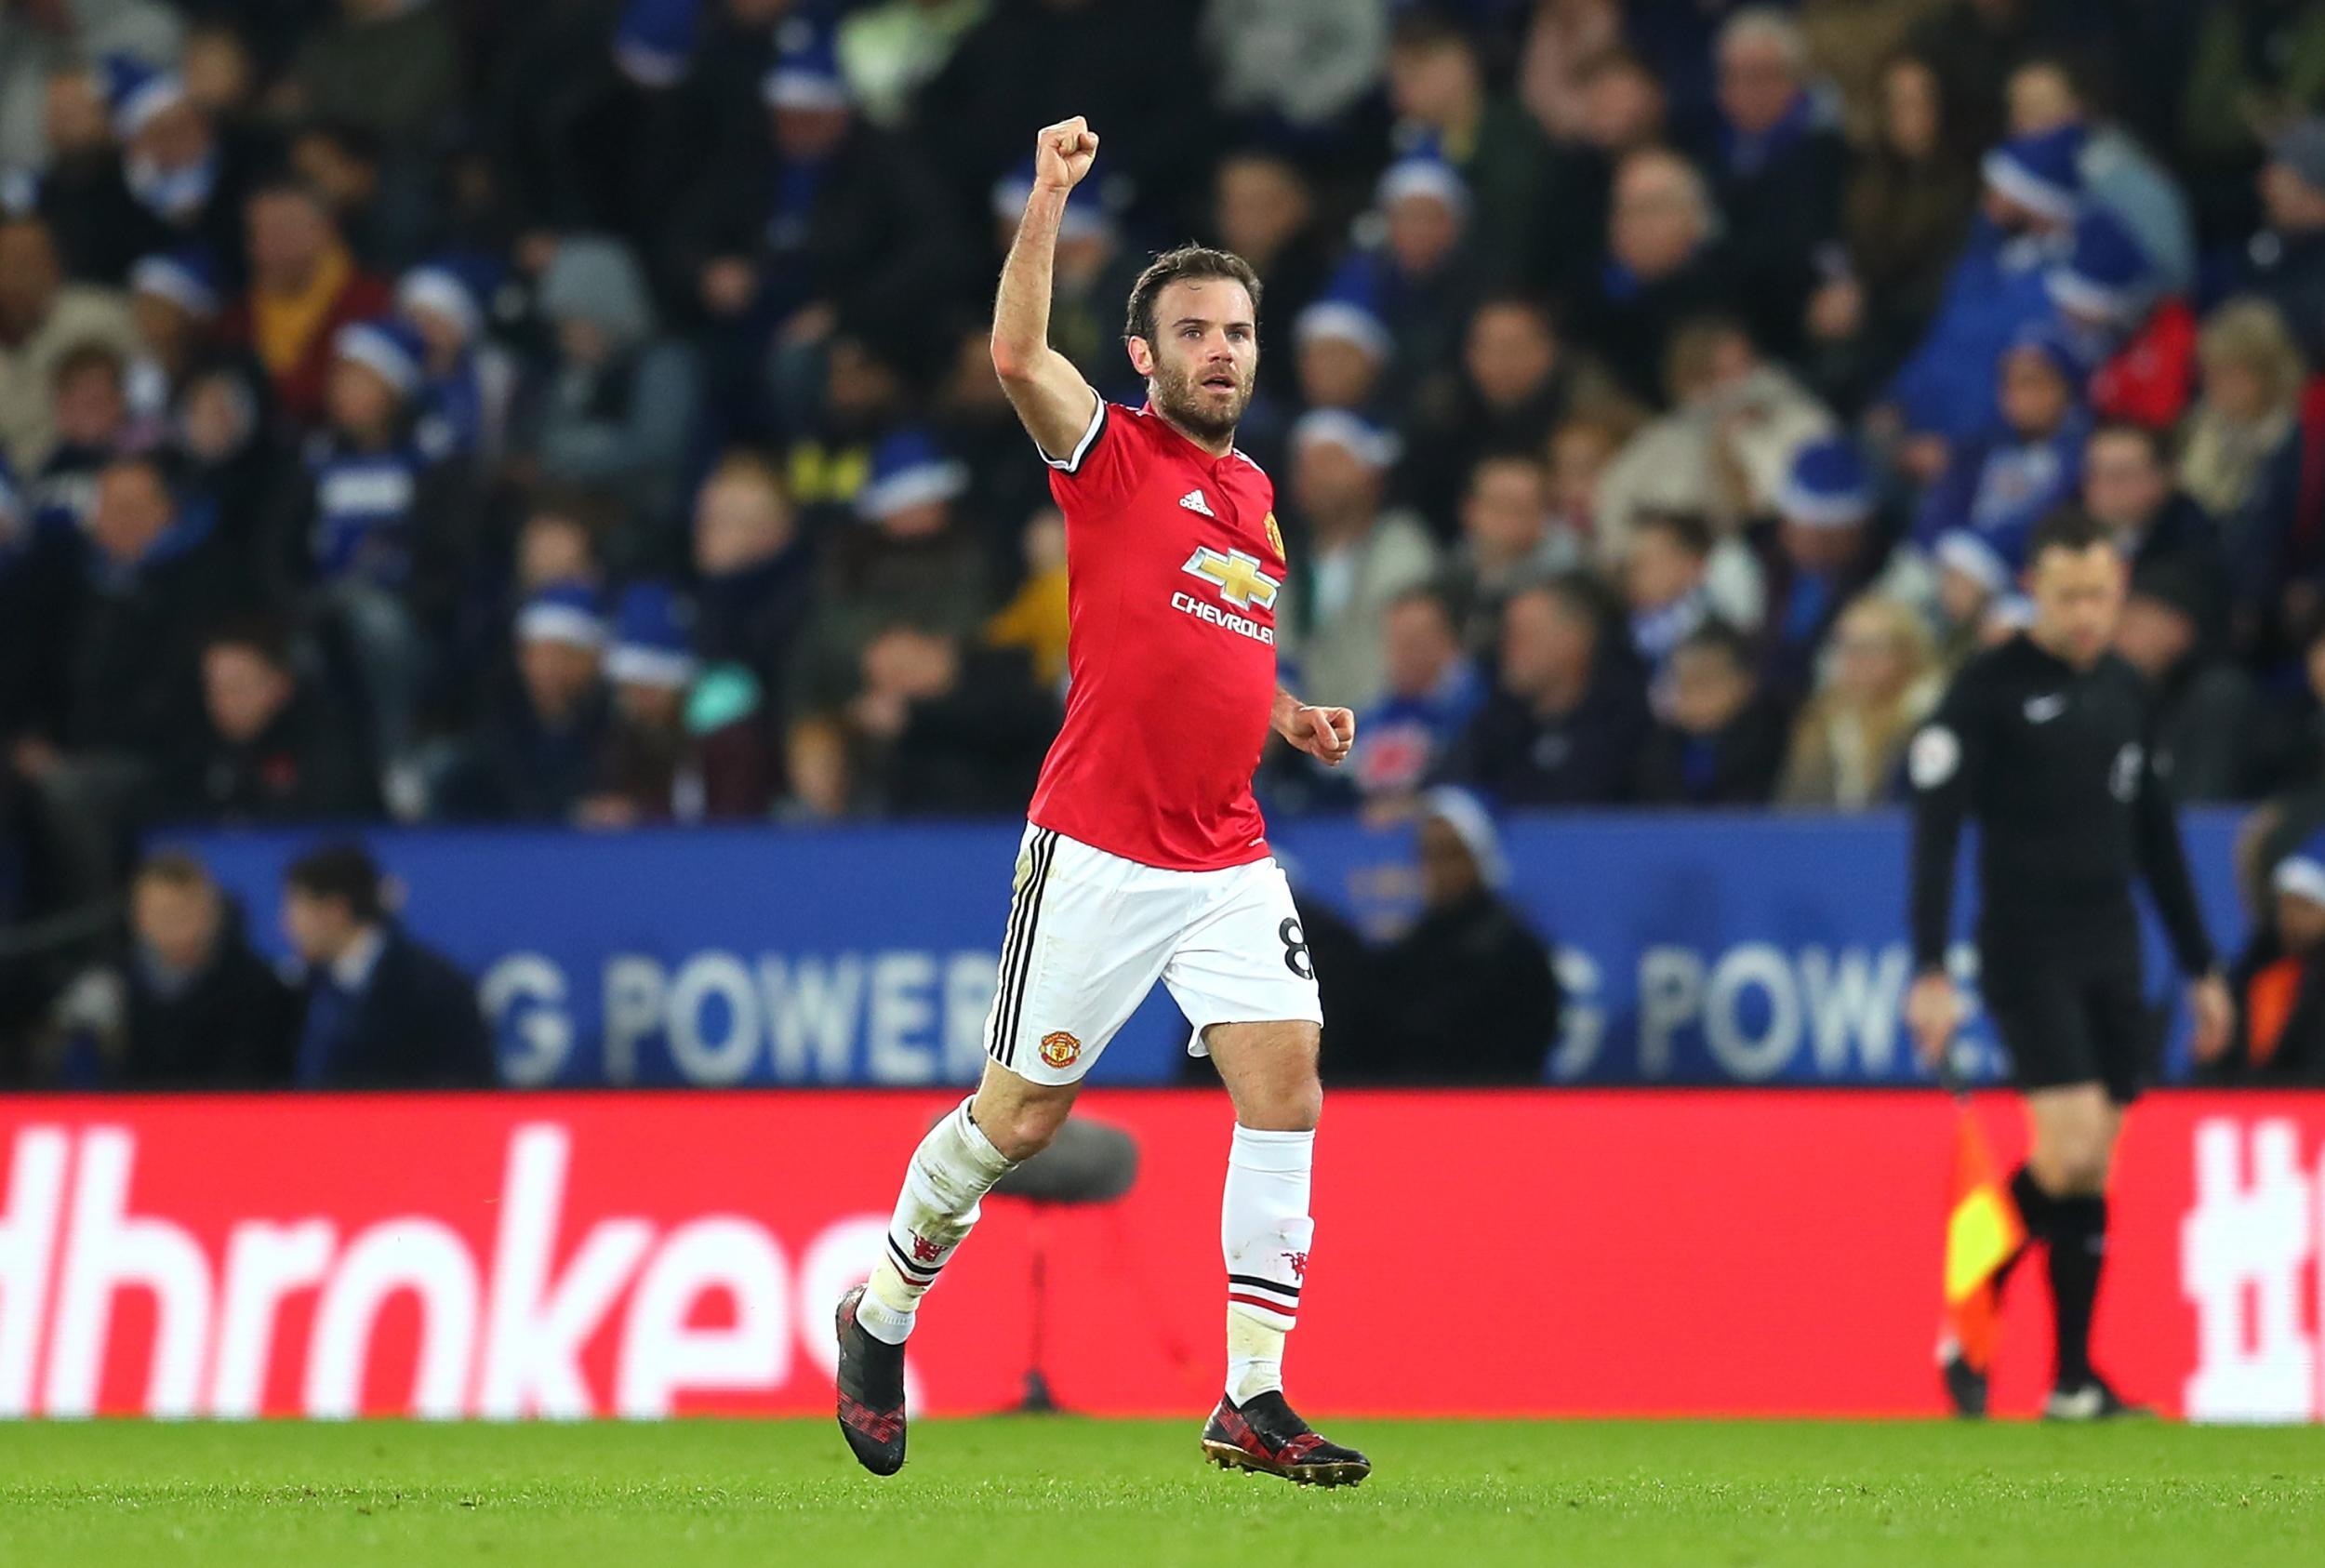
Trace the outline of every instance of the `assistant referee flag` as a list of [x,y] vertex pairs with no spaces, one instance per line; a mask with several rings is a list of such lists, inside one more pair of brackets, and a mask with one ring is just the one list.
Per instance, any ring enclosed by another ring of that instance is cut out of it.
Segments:
[[1964,1102],[1957,1120],[1945,1251],[1944,1294],[1946,1328],[1967,1365],[1983,1374],[1990,1368],[2000,1333],[1997,1274],[2021,1249],[2027,1239],[2017,1208],[2003,1182],[1973,1110]]

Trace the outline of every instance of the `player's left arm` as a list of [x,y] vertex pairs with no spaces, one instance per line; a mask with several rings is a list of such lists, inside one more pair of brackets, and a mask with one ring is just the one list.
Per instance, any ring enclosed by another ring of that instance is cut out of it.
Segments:
[[1335,766],[1346,759],[1352,747],[1356,727],[1355,714],[1348,708],[1306,704],[1284,688],[1278,687],[1271,713],[1272,729],[1296,749]]
[[2138,857],[2177,963],[2189,984],[2188,997],[2195,1025],[2191,1043],[2198,1060],[2211,1062],[2225,1049],[2233,1030],[2234,1004],[2208,934],[2193,884],[2177,819],[2176,806],[2165,773],[2169,758],[2149,745],[2141,771],[2134,810]]

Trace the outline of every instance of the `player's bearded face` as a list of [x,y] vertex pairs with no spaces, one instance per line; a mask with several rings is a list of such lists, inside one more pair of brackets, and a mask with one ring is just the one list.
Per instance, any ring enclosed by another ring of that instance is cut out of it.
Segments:
[[[1153,357],[1150,395],[1156,408],[1181,428],[1205,437],[1221,438],[1232,433],[1253,397],[1257,354],[1256,337],[1248,329],[1249,317],[1239,312],[1232,322],[1174,320],[1167,307],[1177,304],[1178,286],[1173,286],[1158,312],[1157,340],[1149,345]],[[1240,286],[1225,290],[1239,300],[1244,298]]]
[[1197,345],[1191,352],[1168,343],[1157,356],[1151,395],[1157,409],[1181,427],[1206,436],[1224,436],[1233,432],[1251,400],[1256,376],[1256,353],[1247,348],[1228,354]]

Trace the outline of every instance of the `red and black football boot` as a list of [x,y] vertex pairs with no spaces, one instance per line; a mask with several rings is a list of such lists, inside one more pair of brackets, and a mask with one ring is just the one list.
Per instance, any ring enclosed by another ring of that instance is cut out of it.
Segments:
[[853,1455],[865,1468],[881,1477],[896,1474],[905,1460],[907,1420],[903,1379],[904,1359],[902,1347],[890,1345],[867,1333],[857,1321],[857,1308],[867,1287],[858,1284],[842,1298],[834,1314],[839,1350],[836,1373],[838,1424]]
[[1204,1428],[1201,1445],[1209,1462],[1225,1469],[1240,1469],[1281,1477],[1304,1485],[1354,1485],[1369,1476],[1370,1462],[1362,1453],[1327,1442],[1291,1409],[1282,1393],[1268,1390],[1240,1405],[1224,1396]]

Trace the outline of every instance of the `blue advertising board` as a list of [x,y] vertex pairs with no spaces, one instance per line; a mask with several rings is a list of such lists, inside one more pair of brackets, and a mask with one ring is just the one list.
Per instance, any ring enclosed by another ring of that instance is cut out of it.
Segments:
[[[371,831],[365,838],[399,886],[408,925],[477,975],[509,1082],[518,1085],[922,1084],[975,1081],[1020,826],[984,823],[823,829],[735,828],[592,833],[557,830]],[[1556,947],[1568,1005],[1548,1078],[1572,1083],[1902,1083],[1920,1077],[1898,1012],[1911,969],[1904,928],[1907,828],[1901,817],[1591,815],[1518,818],[1504,824],[1513,897]],[[1393,935],[1417,899],[1410,830],[1312,820],[1283,825],[1274,840],[1303,899],[1325,899],[1375,938]],[[314,835],[265,833],[185,837],[252,912],[254,928],[280,952],[272,929],[282,868]],[[1170,1083],[1185,1070],[1186,1025],[1159,989],[1093,1070],[1095,1083]],[[2215,940],[2229,949],[2243,933],[2231,874],[2232,816],[2191,812],[2184,828]],[[1976,1076],[1993,1077],[2003,1065],[1981,1022],[1973,1023],[1964,1053]],[[2161,1006],[2172,990],[2152,930],[2151,972]],[[2174,1024],[2170,1061],[2185,1067],[2184,1024]]]

